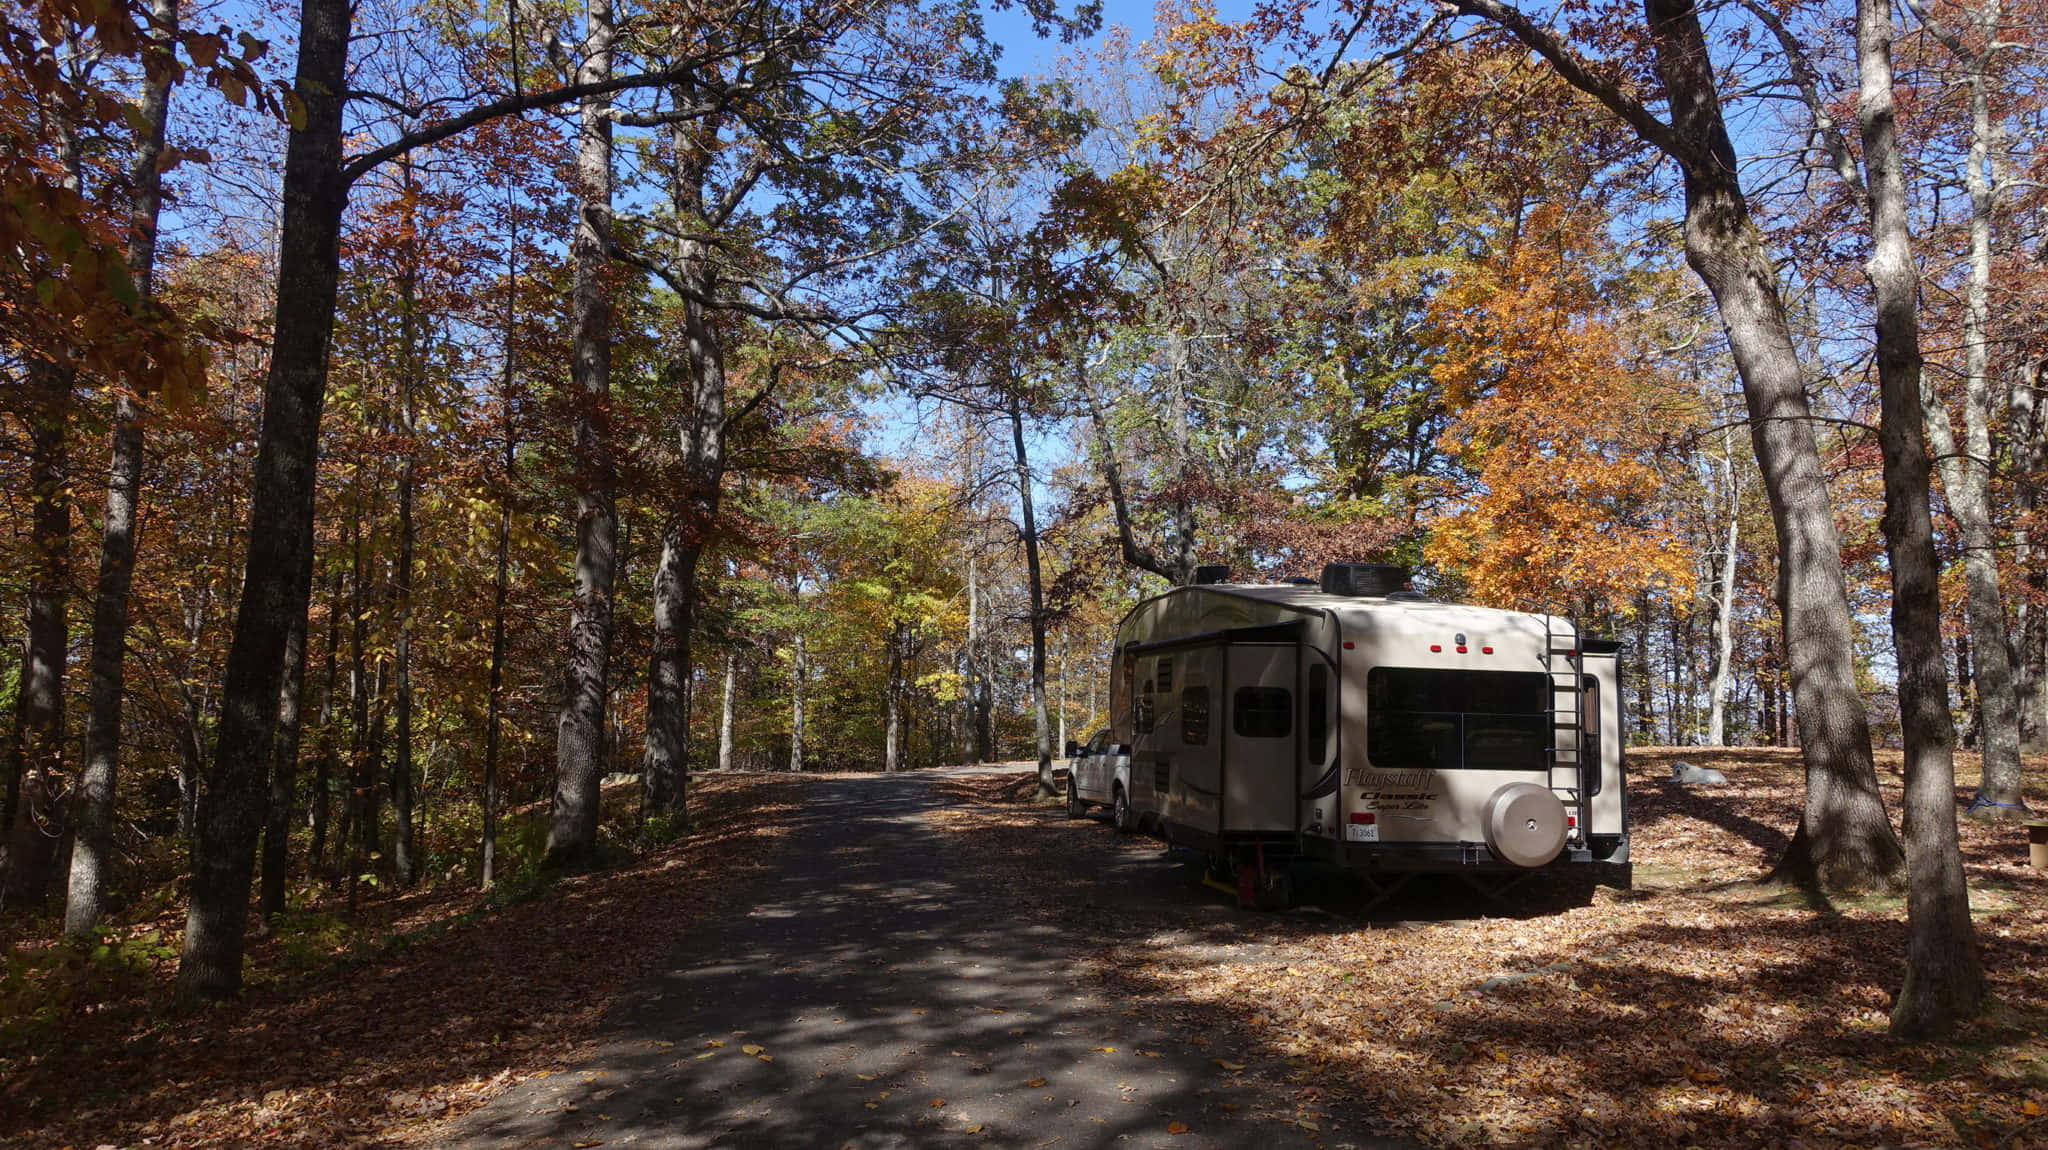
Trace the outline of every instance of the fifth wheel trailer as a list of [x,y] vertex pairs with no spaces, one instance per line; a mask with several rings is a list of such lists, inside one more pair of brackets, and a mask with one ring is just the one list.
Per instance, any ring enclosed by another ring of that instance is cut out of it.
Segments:
[[1231,879],[1246,904],[1270,905],[1287,900],[1289,865],[1296,856],[1338,864],[1388,892],[1418,873],[1452,873],[1493,888],[1535,872],[1569,873],[1626,885],[1629,851],[1616,642],[1584,636],[1568,617],[1435,602],[1408,589],[1406,569],[1385,565],[1331,564],[1320,580],[1243,586],[1210,579],[1142,602],[1119,625],[1112,678],[1111,733],[1130,750],[1126,801],[1140,823],[1167,841],[1202,850],[1215,877]]

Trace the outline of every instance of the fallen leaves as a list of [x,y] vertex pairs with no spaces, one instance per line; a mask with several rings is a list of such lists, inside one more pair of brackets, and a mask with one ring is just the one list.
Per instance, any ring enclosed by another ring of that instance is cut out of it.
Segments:
[[[745,894],[751,876],[767,872],[791,825],[775,813],[799,802],[805,784],[785,777],[731,775],[693,780],[692,809],[698,833],[611,870],[562,879],[540,897],[494,908],[472,890],[422,889],[363,901],[343,971],[291,966],[277,936],[251,942],[244,998],[186,1017],[156,1013],[170,995],[171,966],[160,966],[150,1001],[108,1003],[53,1030],[28,1053],[0,1052],[0,1143],[219,1146],[262,1148],[305,1145],[447,1143],[442,1120],[466,1113],[515,1083],[589,1057],[609,1005],[659,967],[683,932]],[[637,801],[637,790],[614,786],[606,791],[607,810]],[[165,911],[167,925],[183,922],[182,905]],[[403,1102],[388,1102],[402,1084]]]
[[[980,795],[932,816],[962,853],[1012,886],[1019,914],[1059,920],[1085,936],[1116,935],[1086,965],[1125,1014],[1192,1030],[1182,1042],[1240,1053],[1208,1060],[1226,1075],[1285,1065],[1291,1087],[1262,1077],[1232,1080],[1232,1088],[1261,1092],[1256,1110],[1322,1139],[1332,1127],[1332,1101],[1354,1108],[1360,1126],[1430,1145],[1683,1145],[1722,1150],[1768,1145],[1834,1150],[1875,1145],[1971,1145],[2048,1150],[2048,1075],[2041,1070],[2048,995],[2048,876],[2023,868],[2024,841],[2009,828],[1962,820],[1961,833],[1985,965],[1997,998],[2015,1010],[1972,1027],[1958,1042],[1908,1048],[1884,1032],[1903,957],[1903,905],[1896,899],[1813,906],[1797,895],[1754,885],[1799,821],[1803,776],[1793,751],[1702,752],[1630,750],[1635,890],[1600,893],[1590,906],[1492,904],[1444,883],[1369,913],[1229,914],[1213,930],[1170,893],[1135,896],[1122,875],[1156,857],[1157,844],[1066,822],[1057,808],[1000,801],[1001,783],[963,780],[955,796]],[[1667,784],[1671,758],[1708,758],[1730,776],[1732,785],[1698,792]],[[1898,755],[1880,753],[1880,778],[1892,809],[1899,809]],[[1291,1090],[1306,1107],[1295,1114],[1269,1104],[1272,1090]],[[1235,1101],[1213,1104],[1220,1116],[1240,1113]]]

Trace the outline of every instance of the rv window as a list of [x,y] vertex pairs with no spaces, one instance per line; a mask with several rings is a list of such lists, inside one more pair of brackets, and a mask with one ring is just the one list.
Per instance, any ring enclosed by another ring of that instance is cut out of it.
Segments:
[[1549,716],[1546,700],[1548,681],[1541,672],[1482,672],[1423,668],[1375,667],[1368,673],[1368,759],[1376,766],[1442,769],[1543,770],[1549,764]]
[[1290,693],[1286,688],[1245,686],[1237,688],[1233,696],[1233,729],[1240,737],[1263,738],[1279,738],[1291,734],[1292,702]]
[[1584,675],[1582,712],[1584,725],[1581,755],[1584,792],[1588,798],[1601,792],[1604,770],[1600,741],[1602,718],[1599,704],[1598,679],[1591,675]]
[[1197,746],[1207,745],[1209,726],[1209,690],[1205,685],[1183,687],[1180,702],[1182,718],[1181,740],[1184,745]]
[[1173,690],[1174,660],[1172,656],[1161,656],[1157,662],[1157,685],[1159,693],[1163,695],[1170,695]]
[[1328,668],[1319,662],[1309,669],[1305,723],[1307,744],[1304,751],[1306,763],[1322,764],[1326,757],[1328,729],[1329,679]]

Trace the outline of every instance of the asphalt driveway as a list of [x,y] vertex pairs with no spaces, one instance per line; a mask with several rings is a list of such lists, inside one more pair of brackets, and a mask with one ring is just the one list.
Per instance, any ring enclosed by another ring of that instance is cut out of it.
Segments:
[[1015,893],[978,871],[947,873],[927,814],[937,803],[929,773],[821,780],[807,801],[787,867],[742,909],[700,931],[677,951],[666,974],[622,1006],[595,1060],[579,1070],[521,1083],[449,1132],[466,1146],[711,1148],[1138,1147],[1395,1147],[1407,1144],[1368,1137],[1369,1115],[1332,1130],[1309,1131],[1275,1116],[1260,1083],[1239,1078],[1216,1049],[1093,990],[1076,966],[1091,941],[1064,927],[1014,913]]

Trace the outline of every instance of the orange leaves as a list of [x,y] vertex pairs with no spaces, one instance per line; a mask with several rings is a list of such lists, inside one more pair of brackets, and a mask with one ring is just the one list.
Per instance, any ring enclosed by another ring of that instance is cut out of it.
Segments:
[[1694,565],[1678,528],[1656,514],[1654,501],[1662,481],[1653,461],[1675,413],[1683,415],[1682,388],[1629,355],[1622,323],[1601,291],[1594,220],[1557,206],[1531,209],[1517,241],[1504,254],[1461,270],[1431,304],[1430,333],[1438,355],[1432,374],[1458,413],[1445,442],[1478,477],[1473,491],[1435,526],[1427,551],[1432,562],[1464,573],[1479,600],[1497,603],[1595,598],[1619,605],[1647,587],[1689,587]]

